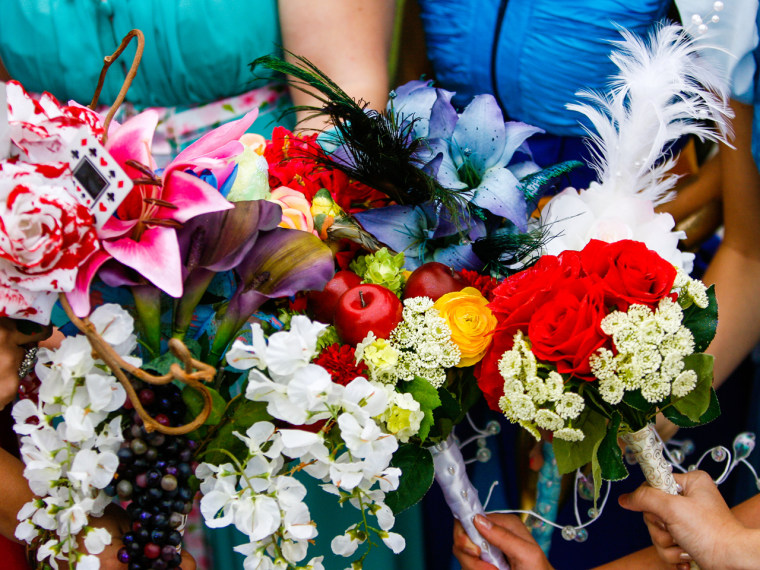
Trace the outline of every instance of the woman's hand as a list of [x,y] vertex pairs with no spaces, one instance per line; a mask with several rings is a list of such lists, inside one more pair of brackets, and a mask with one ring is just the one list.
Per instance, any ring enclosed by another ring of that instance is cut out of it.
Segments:
[[[485,517],[479,515],[475,517],[474,523],[482,537],[505,554],[512,570],[551,570],[552,568],[541,549],[535,541],[529,531],[516,515],[492,514]],[[494,570],[494,566],[480,559],[481,549],[469,539],[461,524],[457,521],[454,528],[454,554],[464,570]]]
[[694,559],[702,568],[753,568],[760,557],[760,532],[748,529],[732,514],[709,475],[700,470],[684,474],[675,474],[676,481],[683,487],[683,495],[671,495],[644,484],[632,493],[620,496],[619,501],[623,508],[642,512],[653,542],[660,556],[665,562],[685,568],[689,566],[689,560]]
[[14,400],[18,391],[19,380],[18,371],[25,354],[26,348],[33,346],[50,335],[50,329],[46,328],[36,333],[26,334],[19,331],[14,320],[4,317],[0,317],[0,410]]

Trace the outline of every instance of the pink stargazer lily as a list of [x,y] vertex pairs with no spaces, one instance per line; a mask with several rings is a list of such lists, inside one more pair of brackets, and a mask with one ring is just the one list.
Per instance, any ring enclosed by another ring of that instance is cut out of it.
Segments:
[[152,173],[156,167],[151,152],[151,144],[159,116],[155,110],[148,110],[132,118],[116,129],[110,128],[106,148],[125,171],[136,183],[134,188],[99,232],[104,252],[90,260],[88,266],[81,269],[75,290],[68,296],[76,314],[85,315],[89,312],[89,287],[99,268],[111,258],[136,271],[155,286],[174,297],[182,296],[182,267],[176,229],[189,219],[202,214],[226,210],[234,207],[215,188],[194,174],[208,169],[223,183],[235,167],[231,160],[245,149],[239,140],[256,118],[258,110],[251,111],[239,120],[227,123],[207,134],[184,150],[170,163],[159,177]]

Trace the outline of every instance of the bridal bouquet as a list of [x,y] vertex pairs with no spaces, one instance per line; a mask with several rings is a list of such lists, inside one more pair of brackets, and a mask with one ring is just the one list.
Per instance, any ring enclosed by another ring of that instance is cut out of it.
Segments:
[[693,426],[713,420],[720,412],[712,385],[712,357],[702,352],[713,338],[718,317],[714,294],[637,241],[625,240],[609,243],[593,240],[579,252],[568,250],[557,256],[544,255],[536,265],[505,280],[494,291],[495,299],[490,306],[499,321],[491,346],[479,369],[478,381],[490,406],[541,439],[542,432],[552,438],[560,472],[570,472],[591,462],[597,491],[602,479],[619,480],[627,475],[617,438],[648,429],[659,411],[680,426]]
[[717,313],[714,292],[690,277],[693,255],[679,251],[677,244],[684,233],[673,231],[673,217],[655,212],[655,205],[669,199],[676,178],[667,174],[674,161],[668,152],[672,144],[685,134],[725,143],[730,112],[718,84],[700,59],[695,46],[679,26],[661,26],[645,40],[624,31],[612,58],[621,71],[612,79],[610,93],[579,93],[588,103],[570,106],[584,115],[597,132],[590,132],[599,180],[580,192],[569,187],[550,199],[541,212],[540,223],[555,235],[546,243],[546,254],[533,266],[508,278],[494,291],[495,299],[490,306],[499,321],[491,346],[478,371],[478,381],[490,406],[539,437],[552,437],[559,470],[565,473],[591,463],[597,496],[602,479],[617,480],[628,475],[617,443],[620,436],[632,449],[651,484],[675,494],[677,489],[652,426],[658,411],[679,426],[694,426],[713,420],[720,412],[712,385],[712,357],[703,353],[716,333]]

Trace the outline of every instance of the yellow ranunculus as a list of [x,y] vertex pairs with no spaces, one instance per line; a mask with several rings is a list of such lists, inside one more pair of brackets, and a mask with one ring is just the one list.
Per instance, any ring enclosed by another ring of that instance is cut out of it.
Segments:
[[445,319],[452,333],[452,340],[459,348],[461,352],[461,361],[455,366],[464,367],[473,365],[482,359],[492,340],[492,333],[497,323],[495,316],[487,306],[488,302],[478,290],[472,287],[467,287],[460,291],[448,293],[439,298],[433,306],[439,311],[441,317]]

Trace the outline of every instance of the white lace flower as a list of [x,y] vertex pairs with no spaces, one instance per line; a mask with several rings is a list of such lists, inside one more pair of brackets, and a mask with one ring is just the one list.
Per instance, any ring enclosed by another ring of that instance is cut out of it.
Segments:
[[547,391],[547,397],[548,401],[556,401],[561,398],[564,390],[564,381],[562,375],[555,371],[550,371],[547,377],[544,381]]
[[696,387],[698,380],[698,376],[696,372],[692,370],[683,370],[675,379],[672,384],[672,388],[671,388],[673,396],[677,398],[683,397],[690,393]]
[[554,432],[554,437],[563,440],[571,442],[581,441],[586,437],[582,430],[574,428],[565,427],[561,429]]
[[601,380],[598,387],[600,395],[604,401],[612,405],[616,405],[621,402],[625,394],[625,388],[622,382],[614,376],[612,378]]
[[562,395],[555,405],[555,410],[560,417],[564,419],[576,419],[584,409],[585,405],[583,397],[578,394],[571,392],[567,392]]
[[564,427],[565,422],[557,413],[544,409],[539,409],[536,413],[535,422],[539,427],[551,431],[555,431]]
[[648,374],[643,380],[641,388],[641,394],[649,403],[658,403],[665,399],[671,392],[671,384],[668,379],[659,374]]

